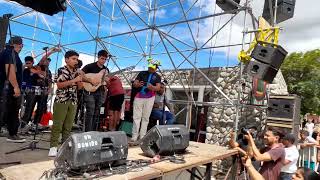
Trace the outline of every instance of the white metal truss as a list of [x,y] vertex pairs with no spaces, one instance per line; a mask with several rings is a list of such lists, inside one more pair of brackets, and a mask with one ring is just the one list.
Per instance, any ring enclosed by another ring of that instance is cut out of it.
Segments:
[[[220,45],[216,45],[214,38],[229,24],[232,26],[233,19],[237,16],[239,12],[244,12],[245,16],[243,20],[243,33],[247,29],[247,24],[246,19],[249,14],[252,19],[252,24],[255,28],[257,21],[253,15],[249,5],[248,0],[241,6],[237,9],[226,12],[216,12],[216,6],[214,12],[203,15],[203,0],[196,0],[192,1],[184,0],[176,0],[172,1],[160,0],[87,0],[92,6],[82,4],[78,1],[67,0],[68,7],[68,11],[72,12],[84,31],[89,35],[88,39],[65,43],[61,39],[64,32],[66,14],[62,13],[60,32],[54,32],[43,15],[39,15],[45,22],[46,28],[44,28],[19,21],[19,19],[34,12],[33,10],[29,9],[21,14],[15,16],[10,19],[12,23],[16,23],[45,32],[46,32],[54,38],[54,42],[46,42],[36,38],[33,36],[32,38],[20,35],[25,39],[51,46],[60,46],[65,51],[73,49],[73,45],[78,45],[88,43],[94,43],[94,52],[84,51],[86,52],[79,51],[78,52],[95,56],[98,49],[104,49],[108,51],[112,54],[116,53],[121,55],[111,58],[112,63],[120,70],[121,68],[118,64],[119,60],[137,59],[135,66],[137,65],[148,57],[159,56],[166,56],[174,70],[167,78],[175,74],[179,79],[180,83],[183,87],[190,105],[198,103],[192,97],[193,91],[191,87],[195,84],[194,74],[197,72],[203,76],[217,93],[221,94],[225,101],[224,103],[219,102],[208,102],[207,104],[212,106],[223,105],[236,107],[237,113],[235,124],[235,131],[238,128],[239,108],[244,105],[240,105],[241,91],[236,102],[230,98],[196,65],[200,62],[199,55],[202,52],[206,52],[211,55],[208,59],[208,67],[211,67],[214,56],[215,49],[227,47],[240,46],[243,48],[250,42],[245,42],[246,37],[246,33],[243,34],[242,42],[231,44],[231,36],[225,41],[229,44]],[[212,18],[213,27],[208,31],[212,34],[204,43],[200,44],[199,39],[199,35],[200,21]],[[161,22],[157,16],[162,11],[171,7],[176,7],[178,13],[175,21]],[[193,68],[193,81],[187,85],[179,72],[180,67],[186,63]],[[176,36],[172,32],[180,25],[185,25],[187,33],[191,39],[187,40]],[[95,32],[84,19],[80,12],[85,12],[89,15],[97,18],[97,22]],[[220,25],[220,18],[218,27],[214,27],[215,17],[219,17],[231,14],[229,19]],[[128,30],[124,32],[116,31],[115,26],[120,21]],[[101,26],[109,23],[109,32],[102,34]],[[130,38],[138,46],[135,48],[127,45]],[[240,63],[240,77],[239,82],[241,81],[243,65]],[[180,62],[174,60],[173,56],[179,56],[182,61]],[[192,30],[192,23],[196,24],[196,32]],[[115,40],[120,37],[123,39],[120,43]],[[141,34],[145,35],[144,42],[142,41]],[[58,67],[58,57],[57,55],[56,70]],[[139,13],[134,9],[139,8]],[[130,79],[126,79],[129,84]],[[196,16],[192,15],[193,12]],[[106,7],[110,10],[109,12]]]

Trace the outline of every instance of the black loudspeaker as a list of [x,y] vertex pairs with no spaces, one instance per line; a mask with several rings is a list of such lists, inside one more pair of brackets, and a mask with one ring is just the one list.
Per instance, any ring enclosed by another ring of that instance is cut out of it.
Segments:
[[189,137],[189,132],[185,126],[183,125],[156,125],[149,131],[147,133],[142,140],[140,146],[145,155],[149,157],[153,157],[156,155],[172,155],[175,153],[183,153],[185,150],[189,145],[190,135]]
[[100,132],[93,131],[89,132],[81,133],[71,135],[63,144],[60,149],[54,163],[55,163],[56,168],[60,168],[69,170],[84,171],[93,170],[103,166],[112,165],[117,165],[124,164],[127,158],[128,152],[128,147],[127,138],[126,134],[122,131],[106,132]]
[[[276,23],[279,23],[289,19],[293,17],[294,15],[295,1],[297,0],[278,0],[277,6]],[[269,4],[269,0],[265,0],[265,2],[263,12],[263,18],[269,22],[271,24],[272,24],[272,20],[271,18]],[[272,11],[274,17],[275,1],[275,0],[271,0],[272,4]]]
[[224,11],[230,11],[236,9],[238,9],[237,3],[238,5],[240,2],[240,0],[216,0],[216,4]]
[[291,119],[293,118],[294,102],[295,101],[293,101],[289,99],[282,99],[270,98],[268,104],[268,116],[270,117],[287,118]]
[[6,18],[0,17],[0,52],[4,49],[6,41],[6,37],[9,23],[9,20]]
[[65,11],[67,7],[66,0],[12,0],[10,1],[14,1],[24,6],[30,7],[36,11],[49,15],[53,15],[56,14],[61,11]]
[[269,83],[272,83],[273,79],[274,79],[278,71],[278,70],[274,68],[267,64],[262,63],[258,61],[252,59],[249,63],[246,68],[248,74],[255,77],[259,79],[261,79]]
[[267,126],[279,127],[285,129],[287,132],[292,133],[297,137],[299,133],[300,119],[300,114],[301,100],[299,96],[295,95],[281,96],[276,96],[272,95],[269,97],[268,104],[267,118],[266,122]]
[[278,45],[266,44],[262,45],[261,43],[258,43],[255,47],[251,54],[251,57],[260,62],[267,64],[276,69],[279,69],[285,58],[288,53],[288,52]]

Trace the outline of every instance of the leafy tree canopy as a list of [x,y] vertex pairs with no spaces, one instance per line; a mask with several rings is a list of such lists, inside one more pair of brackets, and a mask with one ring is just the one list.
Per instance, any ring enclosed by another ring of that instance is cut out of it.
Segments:
[[286,58],[284,62],[281,67],[281,70],[288,86],[288,90],[290,94],[296,94],[300,96],[302,101],[301,104],[301,114],[309,113],[313,113],[320,114],[320,49],[315,50],[309,51],[304,53],[298,52],[292,53],[288,56]]

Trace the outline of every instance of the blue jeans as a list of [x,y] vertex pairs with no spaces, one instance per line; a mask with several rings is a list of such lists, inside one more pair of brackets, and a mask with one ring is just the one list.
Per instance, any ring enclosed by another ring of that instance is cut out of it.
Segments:
[[291,180],[294,173],[290,173],[282,172],[280,174],[280,180]]
[[163,122],[163,111],[161,110],[155,109],[157,110],[152,110],[151,115],[149,115],[155,119],[159,119],[159,121],[160,125],[164,125],[165,124],[170,125],[174,123],[175,122],[175,118],[173,114],[171,112],[167,111],[164,112],[164,118],[166,122]]

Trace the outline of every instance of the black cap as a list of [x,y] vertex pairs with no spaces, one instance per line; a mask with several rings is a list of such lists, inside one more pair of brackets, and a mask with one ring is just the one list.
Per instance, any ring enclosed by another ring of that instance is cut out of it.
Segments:
[[15,44],[19,45],[22,44],[22,38],[18,36],[14,36],[10,38],[9,43],[10,44],[12,45]]

